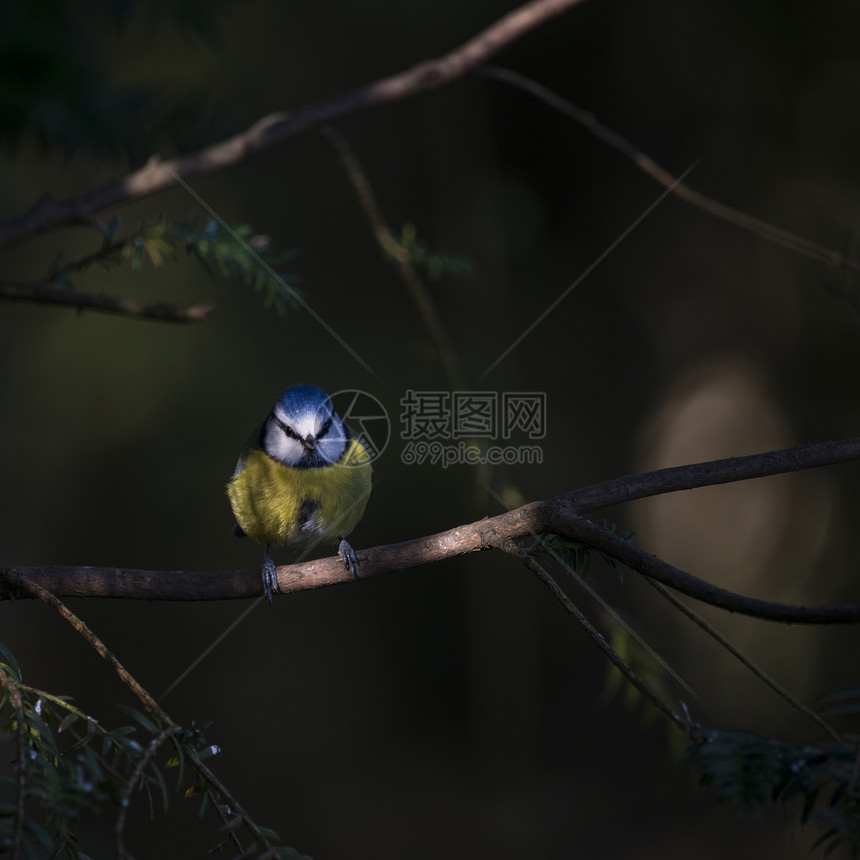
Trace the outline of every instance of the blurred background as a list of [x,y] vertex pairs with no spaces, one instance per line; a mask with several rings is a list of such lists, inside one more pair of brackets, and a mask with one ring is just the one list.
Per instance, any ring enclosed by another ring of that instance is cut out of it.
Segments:
[[[661,194],[662,188],[559,112],[504,83],[473,75],[436,91],[335,123],[360,162],[396,235],[408,223],[431,250],[470,261],[471,273],[426,281],[471,391],[546,393],[543,461],[492,471],[490,485],[510,503],[545,498],[626,473],[857,435],[860,290],[855,280],[667,197],[490,373],[484,372]],[[714,801],[678,759],[678,738],[645,708],[612,691],[606,662],[540,583],[512,560],[488,553],[352,585],[294,594],[258,606],[161,703],[178,722],[212,720],[206,737],[223,748],[212,766],[256,820],[314,858],[698,858],[807,856],[814,833],[788,835],[787,818],[741,816]],[[399,422],[405,391],[452,389],[425,319],[377,245],[332,144],[311,131],[222,173],[191,178],[190,187],[228,224],[248,224],[294,257],[284,266],[305,301],[363,359],[371,374],[302,308],[275,313],[251,289],[210,276],[192,259],[77,276],[82,291],[219,306],[205,324],[173,325],[22,303],[0,304],[0,565],[80,564],[168,570],[257,568],[261,548],[233,538],[225,487],[242,444],[284,386],[298,381],[371,393],[391,415],[394,437],[375,465],[374,496],[351,541],[359,549],[414,538],[503,512],[470,466],[406,465]],[[6,139],[0,162],[0,217],[18,216],[45,191],[62,200],[124,174],[154,153],[169,156],[222,139],[271,111],[296,109],[447,52],[513,8],[512,1],[284,3],[89,4],[85,21],[70,1],[4,5]],[[854,3],[590,0],[504,49],[493,61],[535,79],[599,118],[677,175],[695,164],[686,182],[718,200],[855,259],[860,197],[860,8]],[[849,465],[648,500],[601,513],[653,553],[711,582],[749,595],[792,603],[858,602],[855,547],[860,468]],[[698,723],[818,742],[822,736],[641,582],[595,562],[586,580],[693,689],[676,691]],[[157,698],[248,608],[248,602],[170,604],[113,600],[70,603]],[[0,634],[33,685],[68,695],[105,722],[128,720],[113,704],[134,704],[100,659],[47,607],[25,601],[0,604]],[[702,613],[770,673],[804,699],[860,682],[857,630],[788,627],[707,611]],[[212,822],[197,822],[197,803],[177,796],[166,819],[141,800],[132,810],[127,844],[135,856],[200,856],[219,839]],[[71,258],[99,248],[96,232],[76,227],[0,249],[2,279],[39,278],[63,249]],[[184,220],[198,205],[182,187],[118,210],[121,234],[159,216]],[[111,821],[97,816],[84,822],[82,844],[95,857],[111,852]],[[590,594],[556,570],[574,601],[609,633],[617,626]]]

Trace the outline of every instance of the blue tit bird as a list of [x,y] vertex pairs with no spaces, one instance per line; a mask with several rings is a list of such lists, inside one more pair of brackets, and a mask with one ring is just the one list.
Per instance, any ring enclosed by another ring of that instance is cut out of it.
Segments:
[[270,546],[288,545],[310,548],[319,543],[339,541],[338,554],[356,579],[358,562],[354,550],[345,539],[362,517],[370,495],[372,470],[369,451],[337,413],[329,396],[316,385],[297,384],[283,391],[257,433],[251,439],[240,457],[233,475],[227,486],[227,492],[236,521],[235,534],[246,535],[266,547],[262,565],[263,590],[269,601],[278,589],[274,564],[269,553]]

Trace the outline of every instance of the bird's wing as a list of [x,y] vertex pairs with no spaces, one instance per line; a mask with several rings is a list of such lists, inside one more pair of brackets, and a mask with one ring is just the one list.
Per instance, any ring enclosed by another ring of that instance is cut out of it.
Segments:
[[[259,447],[262,430],[263,425],[260,425],[249,437],[242,449],[234,471],[234,476],[240,472],[245,468],[245,462],[250,452]],[[241,538],[246,536],[239,524],[235,523],[232,530],[234,536]]]
[[242,471],[245,467],[245,462],[251,451],[260,447],[263,424],[260,424],[248,438],[241,451],[234,471],[234,475]]

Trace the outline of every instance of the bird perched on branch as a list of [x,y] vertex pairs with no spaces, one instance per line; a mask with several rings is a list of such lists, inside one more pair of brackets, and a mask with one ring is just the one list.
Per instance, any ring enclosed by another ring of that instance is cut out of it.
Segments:
[[241,454],[234,473],[227,486],[227,492],[236,521],[235,534],[246,535],[266,547],[262,565],[263,590],[270,603],[274,592],[279,591],[269,547],[286,544],[310,549],[320,543],[339,541],[338,554],[356,579],[358,562],[354,550],[345,539],[362,517],[370,494],[372,470],[369,453],[360,439],[341,419],[327,394],[315,385],[299,384],[288,388],[281,394],[267,417]]

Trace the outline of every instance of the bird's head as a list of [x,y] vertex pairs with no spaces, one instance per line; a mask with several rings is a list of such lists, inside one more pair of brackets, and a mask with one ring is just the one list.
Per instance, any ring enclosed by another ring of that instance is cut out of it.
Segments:
[[264,451],[274,459],[286,465],[297,468],[312,468],[325,466],[336,462],[343,456],[348,440],[348,433],[329,396],[317,386],[308,384],[298,384],[288,388],[280,395],[264,424],[261,433],[261,443]]

